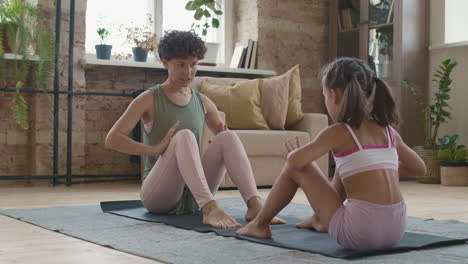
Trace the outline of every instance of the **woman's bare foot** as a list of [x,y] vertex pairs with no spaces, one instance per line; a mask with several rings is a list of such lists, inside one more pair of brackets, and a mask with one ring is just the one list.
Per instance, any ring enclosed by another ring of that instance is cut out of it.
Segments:
[[237,235],[254,237],[261,238],[271,238],[272,234],[271,229],[269,225],[263,226],[259,226],[255,220],[253,220],[246,226],[236,231]]
[[318,216],[316,216],[316,214],[313,215],[307,218],[303,221],[296,224],[296,227],[302,229],[313,229],[317,231],[318,232],[324,233],[328,232],[327,228],[321,223],[320,222]]
[[[263,205],[261,202],[260,198],[256,196],[248,200],[247,205],[248,209],[245,215],[245,220],[250,222],[251,221],[255,219],[255,218],[263,207]],[[271,220],[270,224],[286,224],[287,222],[281,218],[275,217]]]
[[206,224],[216,228],[231,228],[240,227],[243,226],[239,223],[233,218],[227,214],[226,214],[222,208],[220,208],[216,201],[211,201],[205,205],[202,209],[203,217],[203,224]]

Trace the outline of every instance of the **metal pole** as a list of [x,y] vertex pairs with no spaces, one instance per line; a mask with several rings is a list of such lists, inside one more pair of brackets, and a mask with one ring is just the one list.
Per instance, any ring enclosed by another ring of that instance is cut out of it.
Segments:
[[[58,136],[59,118],[58,114],[59,104],[59,94],[57,93],[59,89],[59,63],[60,49],[61,15],[61,0],[56,0],[56,16],[55,33],[56,31],[55,40],[55,55],[54,88],[54,105],[53,128],[53,174],[55,177],[58,173]],[[56,178],[53,178],[52,181],[54,187],[56,183]]]
[[74,58],[73,54],[74,42],[74,35],[75,13],[75,0],[70,0],[70,9],[69,46],[68,84],[68,93],[69,91],[68,98],[68,117],[67,140],[67,175],[66,184],[68,187],[71,183],[72,154],[72,118],[73,108],[72,104],[73,94],[69,94],[73,91],[73,62]]

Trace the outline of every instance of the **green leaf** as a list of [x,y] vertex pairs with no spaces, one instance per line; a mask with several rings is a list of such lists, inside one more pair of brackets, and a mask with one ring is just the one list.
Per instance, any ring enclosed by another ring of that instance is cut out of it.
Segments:
[[214,18],[212,20],[212,25],[214,28],[218,28],[220,25],[220,23],[218,19]]
[[214,11],[216,15],[222,15],[223,13],[224,12],[220,10],[216,10]]
[[200,8],[198,8],[195,13],[194,16],[195,20],[200,20],[204,13],[204,10]]
[[452,161],[451,157],[451,153],[450,150],[446,149],[442,149],[444,150],[439,150],[438,152],[438,156],[440,161]]
[[214,1],[212,2],[210,2],[206,3],[206,6],[212,10],[214,13],[216,10]]
[[187,3],[185,7],[185,9],[191,11],[196,10],[199,6],[200,5],[196,2],[194,1],[191,1],[187,2]]
[[209,9],[205,9],[204,12],[204,16],[208,18],[212,16],[211,15],[209,11],[207,10]]

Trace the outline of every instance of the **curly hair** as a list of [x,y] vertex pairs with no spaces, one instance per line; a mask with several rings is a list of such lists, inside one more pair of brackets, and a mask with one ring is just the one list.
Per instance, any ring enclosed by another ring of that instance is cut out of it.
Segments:
[[158,52],[160,59],[170,60],[174,58],[180,58],[195,57],[199,59],[199,60],[203,59],[205,54],[207,50],[202,39],[192,30],[186,31],[170,30],[172,31],[166,31],[164,37],[160,41],[158,47]]

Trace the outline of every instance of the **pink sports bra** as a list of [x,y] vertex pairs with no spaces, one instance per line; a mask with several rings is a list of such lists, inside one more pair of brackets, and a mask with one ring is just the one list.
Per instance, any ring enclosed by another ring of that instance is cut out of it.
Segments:
[[357,147],[342,153],[331,153],[333,154],[336,166],[336,171],[341,178],[343,179],[362,172],[366,171],[382,169],[390,169],[398,171],[399,160],[394,140],[391,126],[385,126],[388,140],[388,145],[372,145],[362,146],[358,140],[353,130],[348,124],[344,123],[345,127],[349,130],[357,146]]

